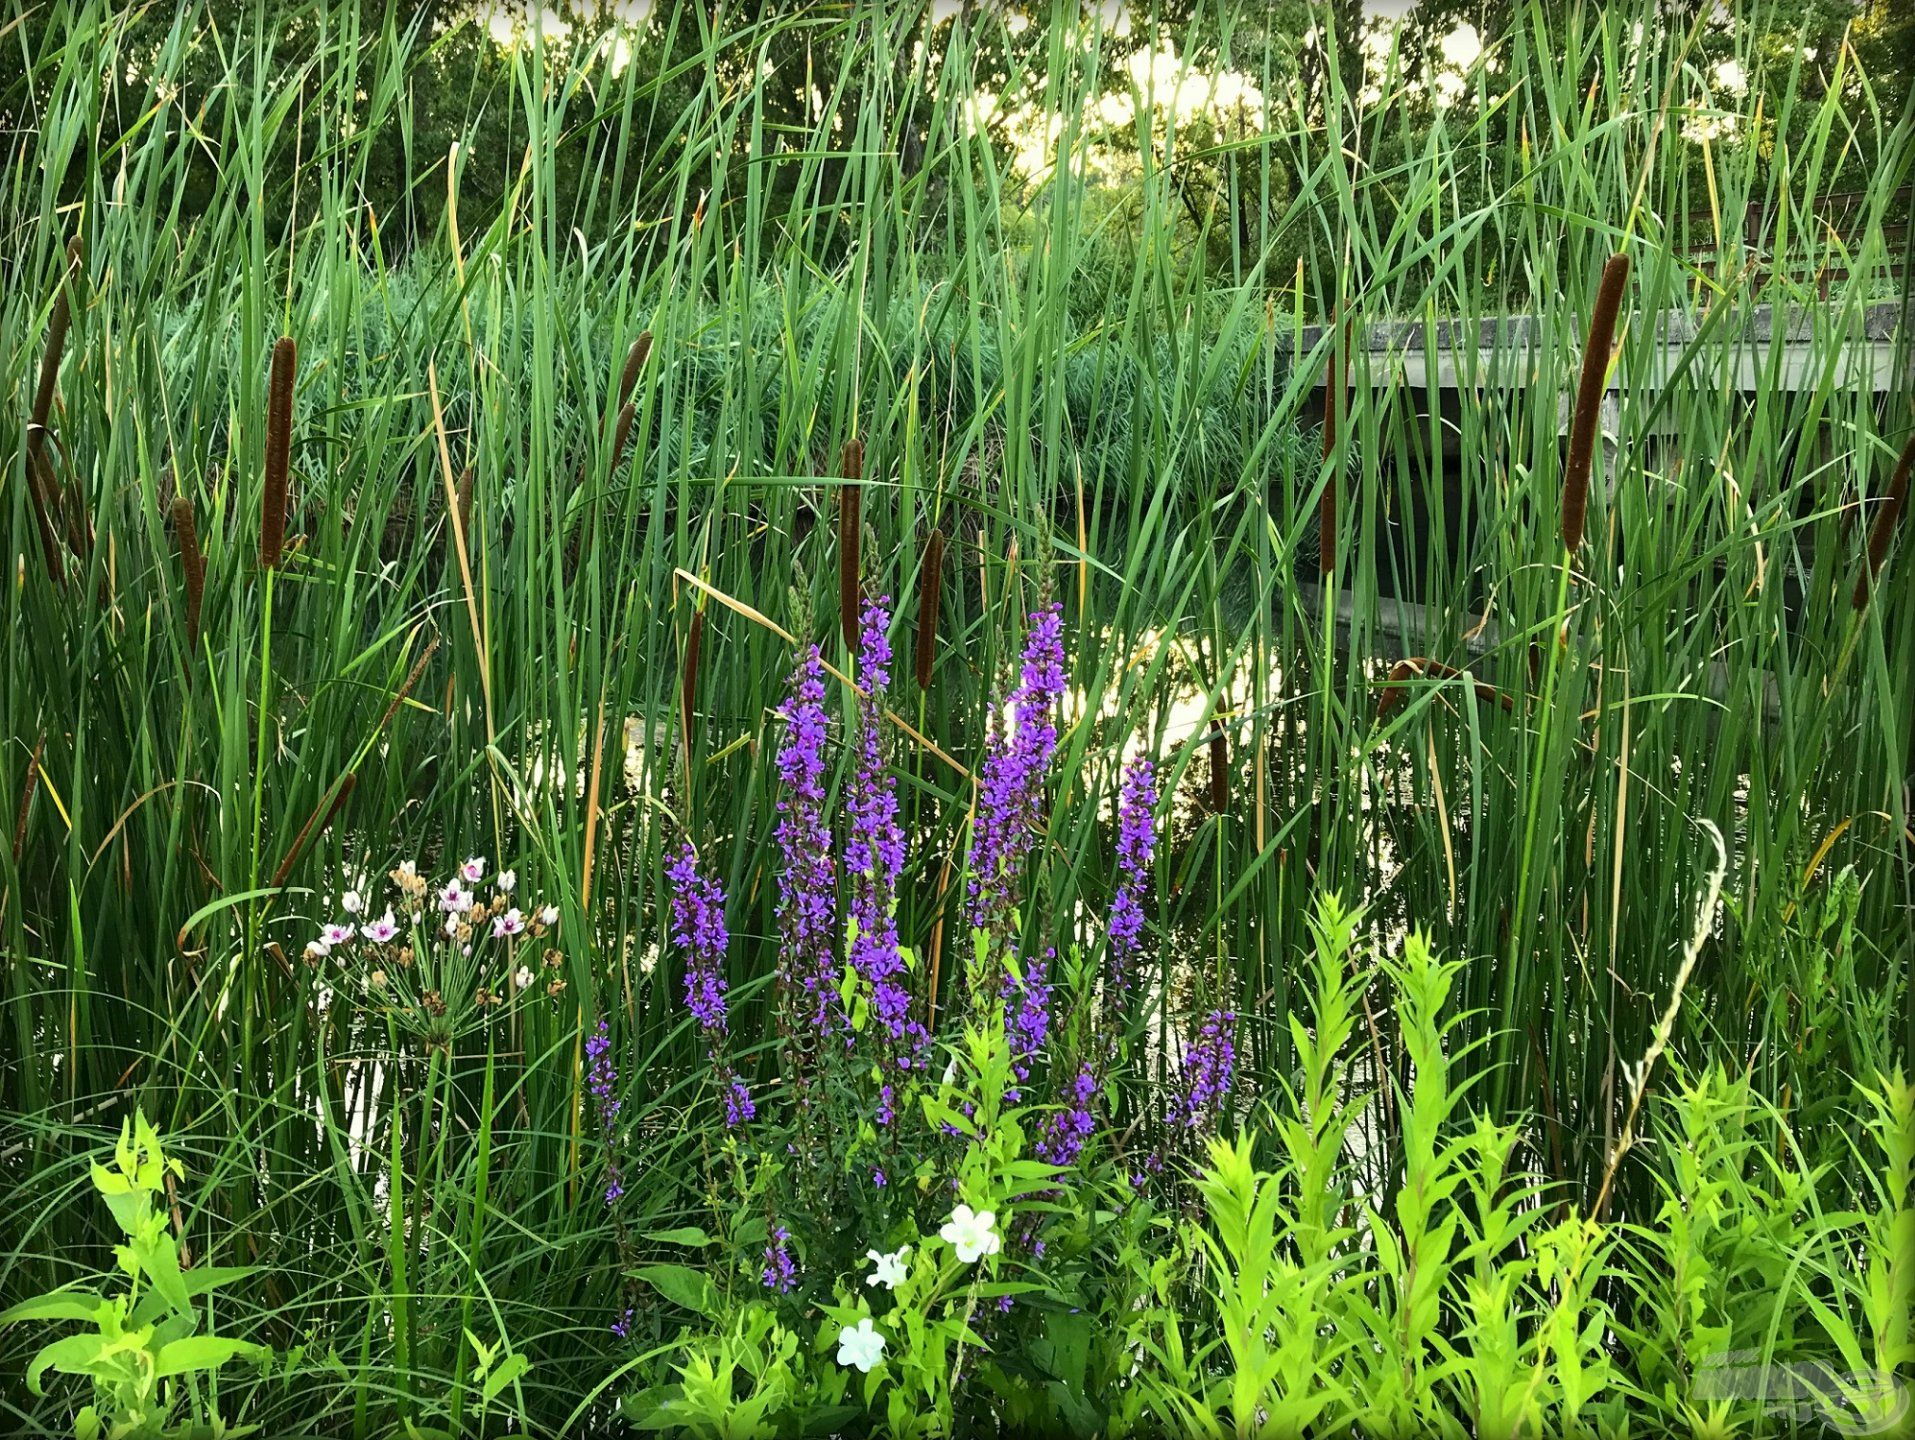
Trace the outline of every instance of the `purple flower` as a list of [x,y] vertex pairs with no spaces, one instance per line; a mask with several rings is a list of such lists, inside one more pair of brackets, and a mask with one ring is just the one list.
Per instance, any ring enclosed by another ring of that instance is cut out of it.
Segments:
[[772,1230],[771,1243],[764,1248],[765,1265],[761,1277],[764,1288],[787,1294],[796,1287],[797,1268],[788,1248],[790,1236],[786,1227],[779,1225]]
[[[1051,988],[1048,982],[1048,962],[1055,956],[1053,950],[1040,957],[1033,957],[1023,963],[1021,980],[1007,965],[999,990],[1006,1003],[1006,1030],[1010,1045],[1012,1071],[1019,1082],[1028,1081],[1032,1062],[1048,1037],[1050,1018],[1049,1012]],[[1020,1097],[1018,1090],[1006,1090],[1005,1100],[1016,1104]]]
[[982,930],[1007,930],[1018,906],[1022,868],[1040,829],[1045,781],[1059,739],[1054,712],[1065,686],[1060,607],[1053,602],[1030,614],[1019,684],[1008,700],[1012,715],[1008,735],[994,709],[983,762],[968,865],[968,895],[971,924]]
[[1140,756],[1127,767],[1118,801],[1117,884],[1111,903],[1108,925],[1109,947],[1107,978],[1107,999],[1115,1008],[1132,986],[1144,927],[1142,902],[1154,848],[1154,808],[1158,800],[1152,762]]
[[1234,1080],[1236,1020],[1234,1011],[1220,1010],[1209,1013],[1187,1049],[1182,1068],[1183,1094],[1173,1101],[1171,1121],[1195,1130],[1214,1130]]
[[872,1183],[876,1188],[883,1189],[888,1182],[884,1171],[880,1168],[874,1168],[872,1175]]
[[827,720],[823,665],[816,645],[804,652],[795,668],[785,713],[786,741],[775,762],[783,785],[775,837],[782,857],[777,914],[780,926],[780,974],[799,1005],[804,1024],[821,1035],[831,1032],[836,991],[832,947],[837,926],[835,862],[830,828],[824,816]]
[[1069,1168],[1075,1165],[1095,1127],[1092,1105],[1097,1092],[1097,1082],[1089,1063],[1082,1063],[1072,1084],[1068,1103],[1046,1117],[1040,1129],[1034,1151],[1041,1161],[1062,1168]]
[[588,1088],[595,1101],[597,1116],[608,1157],[608,1181],[604,1201],[609,1208],[624,1194],[617,1152],[615,1126],[620,1107],[616,1092],[618,1078],[615,1064],[610,1055],[611,1045],[607,1019],[601,1018],[593,1034],[586,1040],[585,1053],[590,1063],[587,1074]]
[[[892,656],[888,638],[889,596],[866,603],[862,615],[858,676],[864,691],[858,703],[858,752],[847,801],[850,814],[845,857],[855,935],[850,948],[850,963],[870,989],[870,1004],[902,1069],[909,1069],[929,1038],[921,1025],[911,1017],[911,998],[895,920],[896,893],[906,853],[897,815],[896,781],[885,763],[883,739],[883,703]],[[878,1123],[889,1124],[890,1097],[887,1085]]]
[[628,1307],[618,1320],[613,1323],[610,1328],[613,1334],[621,1340],[629,1338],[632,1323],[635,1317],[635,1311]]
[[671,942],[686,951],[686,1004],[708,1039],[710,1056],[724,1093],[725,1124],[731,1129],[755,1117],[755,1108],[747,1088],[725,1061],[720,1047],[727,1030],[726,982],[722,973],[729,939],[724,917],[725,893],[717,880],[701,873],[694,848],[688,841],[666,872],[673,889]]
[[727,1027],[725,993],[727,984],[721,972],[728,940],[723,911],[725,897],[720,883],[701,874],[695,850],[688,841],[666,872],[672,887],[672,943],[686,950],[686,1005],[707,1035],[723,1034]]

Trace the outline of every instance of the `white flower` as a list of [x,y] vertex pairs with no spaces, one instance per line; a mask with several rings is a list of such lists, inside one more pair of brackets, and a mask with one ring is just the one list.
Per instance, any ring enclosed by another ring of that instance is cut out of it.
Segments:
[[397,924],[392,910],[389,906],[380,919],[361,925],[360,932],[369,941],[382,944],[391,941],[397,933]]
[[308,957],[316,960],[325,958],[330,952],[330,946],[323,940],[315,940],[308,943],[304,951]]
[[499,874],[495,881],[495,886],[500,893],[510,893],[516,885],[516,870],[507,869]]
[[417,874],[416,862],[410,859],[401,862],[397,868],[399,874],[408,878],[415,878]]
[[485,859],[481,856],[467,858],[461,867],[460,872],[461,877],[469,884],[477,884],[482,880],[485,872]]
[[943,1072],[940,1083],[948,1086],[955,1082],[957,1075],[958,1065],[956,1057],[953,1053]]
[[540,910],[538,917],[541,924],[548,928],[555,926],[558,922],[560,915],[559,909],[555,906],[547,905]]
[[529,967],[522,965],[514,974],[514,982],[517,988],[522,990],[530,986],[534,978],[533,973]]
[[883,1285],[889,1290],[893,1290],[906,1279],[907,1273],[904,1258],[910,1247],[906,1245],[888,1254],[874,1250],[867,1250],[867,1258],[876,1264],[873,1273],[866,1278],[866,1285]]
[[875,1329],[869,1316],[862,1318],[856,1327],[848,1326],[840,1327],[837,1361],[841,1365],[857,1368],[860,1372],[868,1373],[881,1361],[887,1339]]
[[995,1231],[995,1214],[991,1211],[974,1213],[968,1205],[959,1204],[954,1210],[950,1219],[939,1231],[940,1237],[955,1248],[960,1261],[967,1264],[974,1263],[984,1256],[997,1254],[1001,1247],[1001,1238]]
[[492,934],[495,939],[519,934],[525,929],[525,922],[521,912],[515,907],[500,915],[494,917]]
[[354,928],[351,924],[335,923],[323,927],[320,942],[329,948],[347,943],[352,939]]
[[340,902],[343,909],[349,914],[360,914],[364,910],[365,900],[357,889],[348,889],[343,894]]
[[473,894],[464,888],[455,880],[448,883],[439,893],[439,905],[447,912],[457,914],[469,910],[473,904]]
[[445,933],[449,936],[455,936],[460,928],[461,922],[459,915],[455,913],[448,913],[445,918],[444,927]]

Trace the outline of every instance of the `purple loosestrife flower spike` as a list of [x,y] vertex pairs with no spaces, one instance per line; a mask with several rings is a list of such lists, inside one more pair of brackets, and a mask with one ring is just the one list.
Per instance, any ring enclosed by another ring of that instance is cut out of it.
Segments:
[[725,1124],[731,1129],[755,1117],[755,1107],[747,1089],[725,1060],[720,1048],[727,1030],[726,981],[722,973],[729,939],[724,917],[725,893],[717,880],[701,873],[694,848],[688,841],[666,871],[673,890],[671,942],[686,952],[686,1005],[706,1035],[711,1059],[724,1094]]
[[995,710],[981,773],[969,860],[968,899],[971,924],[983,930],[1007,930],[1019,904],[1022,869],[1041,825],[1045,782],[1059,737],[1054,713],[1065,687],[1060,607],[1053,602],[1031,613],[1018,685],[1010,697],[1010,731],[1003,730]]
[[590,1063],[587,1075],[588,1088],[594,1099],[600,1128],[608,1156],[608,1181],[604,1196],[607,1207],[614,1205],[624,1192],[616,1142],[616,1120],[621,1106],[616,1094],[618,1078],[615,1064],[610,1056],[611,1044],[607,1019],[601,1018],[592,1036],[586,1040],[585,1053]]
[[1075,1165],[1095,1127],[1092,1105],[1097,1091],[1097,1082],[1089,1063],[1082,1063],[1072,1084],[1067,1104],[1045,1118],[1035,1149],[1038,1158],[1046,1163],[1067,1169]]
[[786,742],[776,758],[782,785],[776,839],[782,858],[777,916],[780,924],[780,973],[797,1002],[801,1022],[822,1038],[843,1018],[834,1015],[836,990],[832,948],[836,924],[836,870],[830,828],[824,815],[827,723],[824,676],[820,652],[814,644],[803,653],[794,672],[785,714]]
[[779,1225],[772,1230],[771,1243],[764,1248],[765,1265],[761,1277],[765,1289],[787,1294],[796,1287],[797,1268],[789,1250],[790,1235],[786,1227]]
[[1211,1012],[1203,1021],[1183,1060],[1184,1093],[1173,1102],[1172,1121],[1194,1130],[1214,1131],[1232,1087],[1236,1058],[1236,1017],[1233,1011],[1223,1010]]
[[1143,899],[1154,849],[1154,809],[1158,799],[1152,762],[1140,756],[1127,767],[1118,801],[1117,883],[1109,914],[1108,1000],[1114,1006],[1119,1005],[1132,987],[1144,929]]
[[[889,597],[867,602],[862,613],[858,678],[863,689],[858,706],[858,752],[849,794],[850,820],[844,860],[851,888],[850,909],[856,932],[850,951],[850,963],[870,989],[871,1008],[882,1025],[890,1051],[902,1068],[909,1069],[918,1059],[928,1037],[920,1024],[911,1018],[911,998],[895,920],[895,901],[905,853],[898,815],[895,778],[886,767],[883,740],[883,696],[888,684],[892,655],[888,637]],[[891,1109],[887,1095],[879,1123],[890,1123]]]
[[[1051,987],[1048,982],[1048,967],[1056,952],[1050,950],[1043,956],[1033,957],[1023,963],[1021,981],[1015,978],[1010,967],[1006,967],[1001,984],[1001,994],[1006,1003],[1006,1030],[1010,1045],[1012,1072],[1020,1083],[1029,1079],[1032,1062],[1049,1036]],[[1016,1104],[1022,1095],[1014,1088],[1006,1091],[1005,1100]]]

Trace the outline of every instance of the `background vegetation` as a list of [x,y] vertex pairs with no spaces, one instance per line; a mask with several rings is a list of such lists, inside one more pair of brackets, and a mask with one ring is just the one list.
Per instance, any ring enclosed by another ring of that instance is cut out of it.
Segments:
[[[1909,431],[1910,22],[1892,8],[1513,5],[1472,10],[1481,52],[1462,67],[1439,59],[1459,12],[1423,7],[1403,30],[1366,30],[1348,6],[1080,15],[881,6],[677,7],[497,37],[461,12],[328,3],[117,8],[58,0],[0,17],[6,119],[0,501],[8,540],[0,766],[0,1206],[19,1221],[0,1261],[0,1300],[95,1269],[107,1238],[82,1190],[100,1138],[143,1104],[194,1176],[197,1234],[249,1265],[243,1325],[351,1399],[322,1424],[384,1428],[472,1361],[459,1339],[476,1311],[534,1360],[519,1403],[547,1426],[623,1363],[611,1223],[591,1200],[582,1039],[609,1018],[646,1184],[641,1229],[700,1216],[702,1061],[661,936],[662,864],[689,834],[726,883],[740,1063],[766,1066],[775,721],[796,633],[845,663],[838,625],[840,447],[860,440],[866,590],[899,597],[899,648],[912,642],[931,530],[948,536],[930,677],[894,688],[910,855],[898,925],[921,954],[948,944],[971,782],[1021,618],[1047,593],[1063,601],[1072,696],[1040,879],[1059,952],[1100,945],[1118,764],[1127,748],[1158,755],[1171,794],[1149,923],[1165,1019],[1198,990],[1240,1010],[1247,1092],[1276,1097],[1299,1075],[1313,896],[1360,900],[1381,949],[1414,924],[1456,962],[1452,1039],[1478,1057],[1480,1114],[1521,1128],[1508,1162],[1589,1212],[1712,873],[1705,821],[1727,840],[1724,898],[1682,987],[1670,1056],[1744,1077],[1830,1211],[1870,1210],[1885,1185],[1857,1092],[1908,1055],[1915,592],[1901,556],[1853,603],[1881,500]],[[302,949],[348,883],[411,858],[436,875],[474,852],[508,863],[563,915],[539,1003],[431,1046],[352,1024]],[[1564,565],[1561,440],[1600,272],[1612,252],[1633,259],[1586,539]],[[1460,356],[1470,399],[1441,421],[1421,414],[1397,364],[1438,322],[1530,315],[1526,345]],[[297,344],[284,560],[261,566],[270,356],[280,336]],[[1352,1183],[1389,1194],[1413,1162],[1401,1106],[1353,1119]],[[1376,1086],[1411,1074],[1400,1007],[1379,993],[1346,1057]],[[1609,1213],[1647,1223],[1673,1173],[1664,1154],[1621,1166]],[[1349,386],[1326,460],[1318,387],[1343,332]],[[1855,346],[1893,325],[1890,389],[1856,383]],[[652,337],[622,424],[620,373],[640,332]],[[1361,343],[1386,319],[1412,322],[1395,355]],[[55,1414],[7,1388],[12,1424]]]

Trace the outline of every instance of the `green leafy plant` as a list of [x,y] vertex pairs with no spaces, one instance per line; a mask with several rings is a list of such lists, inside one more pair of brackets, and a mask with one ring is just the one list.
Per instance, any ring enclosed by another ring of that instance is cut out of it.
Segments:
[[210,1333],[210,1297],[220,1288],[253,1274],[251,1267],[185,1266],[163,1196],[185,1174],[181,1162],[164,1154],[160,1138],[142,1111],[124,1123],[109,1166],[94,1162],[90,1177],[124,1239],[113,1251],[127,1288],[111,1294],[75,1286],[49,1292],[0,1312],[0,1325],[78,1321],[93,1328],[46,1343],[26,1370],[29,1391],[39,1395],[48,1370],[89,1380],[93,1396],[75,1415],[74,1432],[78,1440],[212,1440],[251,1433],[257,1426],[229,1426],[218,1411],[215,1375],[238,1358],[269,1363],[273,1352],[264,1345]]

